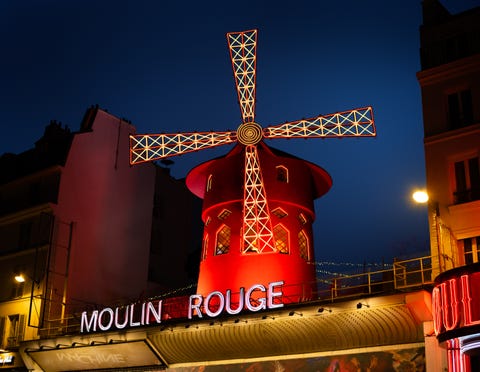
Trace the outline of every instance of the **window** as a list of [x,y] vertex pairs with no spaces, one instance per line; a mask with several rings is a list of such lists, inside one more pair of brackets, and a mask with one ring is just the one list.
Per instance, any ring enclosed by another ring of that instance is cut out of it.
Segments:
[[288,170],[286,167],[282,166],[278,166],[276,167],[277,177],[277,181],[281,182],[288,183]]
[[279,218],[283,218],[287,216],[288,214],[287,212],[282,209],[282,208],[279,207],[272,210],[272,214],[273,214]]
[[454,204],[458,204],[480,199],[480,166],[479,157],[475,157],[466,160],[460,161],[454,163],[455,182],[454,200]]
[[212,186],[212,175],[211,173],[208,177],[207,181],[206,190],[207,192],[211,190]]
[[480,237],[475,237],[473,238],[463,239],[462,241],[463,243],[465,263],[466,265],[474,263],[480,262]]
[[18,248],[21,249],[26,249],[30,248],[31,244],[31,240],[32,230],[33,221],[29,220],[20,224],[19,229],[19,235]]
[[217,236],[217,240],[216,244],[215,253],[217,255],[225,254],[229,252],[231,235],[231,228],[225,225],[218,231]]
[[279,253],[287,254],[289,253],[288,238],[288,230],[281,225],[279,224],[275,226],[273,231],[275,243],[275,247]]
[[223,209],[219,214],[218,216],[217,216],[219,220],[224,220],[231,215],[232,212],[226,209]]
[[467,126],[473,124],[473,110],[471,92],[469,89],[456,92],[448,95],[447,99],[448,105],[448,121],[449,129],[455,129]]
[[23,296],[24,289],[25,285],[25,282],[19,282],[15,281],[13,284],[13,285],[11,293],[11,299],[19,298]]
[[298,218],[299,221],[301,225],[305,225],[307,222],[307,220],[304,214],[303,213],[299,213]]
[[19,346],[19,342],[23,340],[24,331],[25,325],[25,315],[16,314],[14,315],[9,315],[7,319],[8,323],[8,329],[7,348],[17,347]]
[[309,258],[309,246],[308,239],[304,231],[303,230],[299,232],[298,237],[298,241],[299,251],[300,257],[306,260],[310,259]]
[[207,256],[208,242],[208,234],[206,234],[204,238],[203,243],[202,258],[200,259],[205,260]]

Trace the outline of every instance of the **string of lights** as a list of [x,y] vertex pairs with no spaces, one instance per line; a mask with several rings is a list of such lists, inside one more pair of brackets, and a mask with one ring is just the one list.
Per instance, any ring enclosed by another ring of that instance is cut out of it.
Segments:
[[361,263],[345,262],[323,261],[315,261],[314,264],[318,266],[338,266],[353,267],[357,267],[361,268],[366,267],[373,267],[390,268],[394,266],[392,264],[380,263],[374,263],[376,262],[368,263]]

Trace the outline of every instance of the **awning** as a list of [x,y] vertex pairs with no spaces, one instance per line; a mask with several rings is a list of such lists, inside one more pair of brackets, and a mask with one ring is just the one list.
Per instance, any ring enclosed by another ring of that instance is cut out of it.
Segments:
[[117,343],[115,342],[102,344],[96,343],[83,345],[75,342],[69,345],[65,344],[59,344],[54,347],[41,348],[37,350],[24,350],[43,370],[52,372],[69,370],[70,371],[121,368],[144,366],[157,366],[161,367],[165,365],[145,340],[136,341]]

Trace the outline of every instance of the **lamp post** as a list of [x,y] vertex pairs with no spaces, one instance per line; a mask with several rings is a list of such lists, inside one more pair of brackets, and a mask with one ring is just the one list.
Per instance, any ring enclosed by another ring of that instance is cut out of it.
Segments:
[[[440,226],[438,219],[439,217],[439,209],[438,202],[433,202],[429,197],[427,191],[423,190],[417,190],[412,193],[412,198],[416,203],[421,204],[428,204],[428,215],[432,217],[432,222],[433,223],[429,224],[431,233],[432,227],[434,231],[434,237],[435,241],[433,245],[435,246],[438,259],[438,269],[441,274],[445,269],[445,256],[442,252],[442,245],[440,239],[441,239]],[[432,234],[430,233],[430,239],[432,239]]]

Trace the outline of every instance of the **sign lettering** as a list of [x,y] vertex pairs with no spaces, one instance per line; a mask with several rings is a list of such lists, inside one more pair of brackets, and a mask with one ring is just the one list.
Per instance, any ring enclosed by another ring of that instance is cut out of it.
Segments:
[[170,313],[162,314],[163,306],[163,301],[154,302],[152,301],[120,307],[113,308],[107,307],[101,310],[95,310],[90,313],[84,311],[81,316],[80,332],[84,333],[143,326],[151,324],[160,324],[163,320],[184,317],[191,319],[195,317],[202,318],[206,316],[212,318],[216,317],[225,312],[231,315],[239,314],[244,309],[253,312],[262,310],[280,308],[284,306],[282,300],[283,293],[280,286],[285,285],[283,281],[271,282],[267,287],[261,284],[256,284],[246,290],[242,287],[238,293],[232,294],[231,290],[226,290],[225,294],[220,291],[213,291],[205,297],[199,294],[191,295],[186,304],[176,304],[176,307],[186,310],[179,315],[175,316]]
[[478,289],[480,285],[480,273],[463,274],[458,278],[453,278],[443,281],[434,288],[432,294],[433,319],[434,327],[434,331],[436,335],[459,328],[475,325],[480,325],[480,293]]

